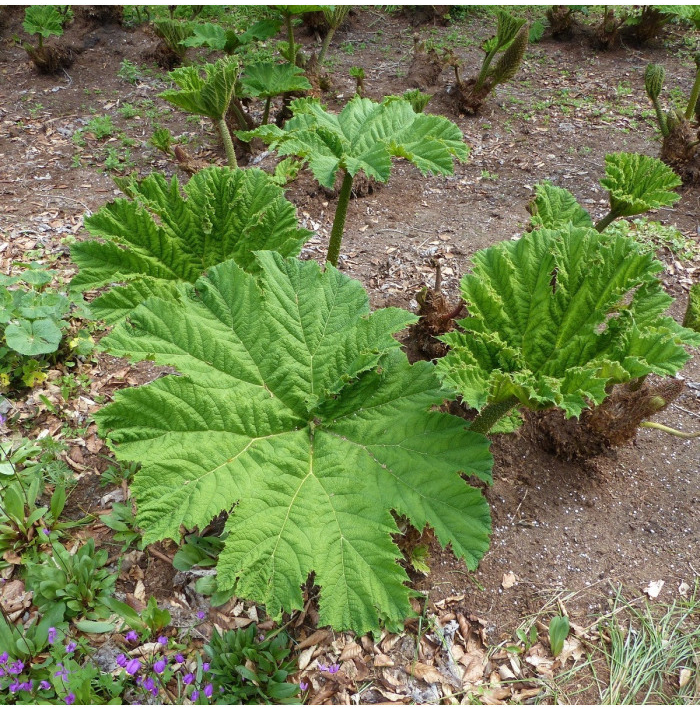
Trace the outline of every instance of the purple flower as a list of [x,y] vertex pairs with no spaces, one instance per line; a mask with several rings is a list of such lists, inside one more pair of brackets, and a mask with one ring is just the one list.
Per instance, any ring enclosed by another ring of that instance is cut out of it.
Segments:
[[190,673],[186,673],[188,674],[184,675],[183,680],[184,685],[190,685],[194,680],[194,674]]
[[147,677],[142,683],[143,688],[147,690],[148,691],[152,692],[156,687],[155,681],[151,677]]
[[209,671],[210,667],[210,663],[208,662],[203,662],[202,665],[202,670],[205,672]]
[[21,688],[21,684],[18,679],[14,681],[14,682],[9,685],[9,690],[13,693],[17,692]]
[[191,699],[193,702],[198,700],[199,696],[199,691],[197,690],[193,690],[191,695]]
[[206,618],[206,612],[201,610],[196,613],[198,619],[202,620]]
[[139,671],[141,667],[141,663],[138,659],[132,658],[134,659],[129,660],[125,666],[125,669],[127,673],[133,676]]
[[20,690],[25,691],[31,692],[33,687],[33,680],[28,680],[30,681],[25,682],[20,685]]
[[125,639],[129,642],[137,642],[139,638],[138,639],[138,634],[133,630],[131,630],[126,633]]
[[324,672],[325,672],[329,671],[329,666],[324,664],[319,663],[318,666],[319,671]]
[[18,675],[23,671],[25,664],[20,660],[18,660],[12,663],[11,663],[8,669],[9,674]]
[[55,642],[57,635],[57,631],[55,627],[50,627],[48,630],[48,640],[49,644],[53,644]]
[[124,653],[120,653],[116,658],[116,662],[119,667],[124,668],[126,667],[128,661],[126,656]]
[[184,663],[185,659],[183,655],[181,653],[177,653],[175,656],[175,659],[177,663]]
[[168,640],[167,636],[162,635],[158,637],[158,642],[159,644],[167,646],[168,644]]
[[167,665],[167,659],[159,659],[153,664],[153,669],[156,674],[161,674],[165,669]]
[[55,671],[54,677],[60,677],[64,681],[68,679],[68,672],[60,662],[57,666],[60,668],[56,673]]
[[0,668],[0,677],[2,677],[6,676],[7,673],[6,673],[5,669]]
[[299,685],[301,691],[305,691],[308,689],[309,685],[306,681],[301,681]]
[[47,681],[46,680],[42,680],[39,684],[39,689],[43,690],[47,690],[51,689],[51,684]]
[[66,645],[65,649],[67,654],[71,654],[72,653],[76,650],[77,646],[77,642],[73,641],[71,641]]
[[204,687],[204,693],[207,698],[211,698],[213,694],[213,684],[209,683]]
[[0,664],[4,664],[8,661],[9,657],[8,653],[5,650],[0,656]]
[[63,700],[65,704],[70,705],[74,703],[76,698],[75,694],[71,692],[63,699]]
[[42,531],[46,536],[49,536],[51,531],[49,528],[43,528]]
[[333,664],[328,667],[328,671],[330,674],[334,674],[338,672],[340,668],[340,665],[336,663],[337,664]]

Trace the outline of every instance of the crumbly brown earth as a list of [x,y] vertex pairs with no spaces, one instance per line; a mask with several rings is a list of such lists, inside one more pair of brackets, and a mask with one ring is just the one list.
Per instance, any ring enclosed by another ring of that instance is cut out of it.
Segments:
[[[472,156],[449,177],[422,177],[412,166],[397,161],[391,180],[380,190],[351,202],[339,267],[365,284],[374,307],[399,306],[416,311],[419,289],[434,286],[434,260],[440,260],[445,298],[456,303],[459,279],[474,251],[521,234],[529,221],[526,206],[536,183],[546,179],[571,190],[596,218],[606,213],[605,194],[599,185],[606,153],[621,150],[659,155],[659,138],[642,83],[647,62],[664,63],[667,91],[678,85],[687,96],[694,72],[688,31],[669,25],[660,41],[647,47],[599,52],[579,29],[567,43],[546,38],[529,48],[516,79],[496,89],[477,116],[455,116],[450,92],[454,73],[445,69],[436,80],[427,112],[446,114],[460,125]],[[499,664],[497,655],[487,665],[483,648],[510,639],[524,614],[535,614],[556,592],[574,591],[566,607],[574,623],[587,628],[620,583],[637,598],[650,581],[665,580],[659,601],[678,599],[680,583],[692,585],[700,576],[700,444],[646,429],[631,444],[583,462],[566,461],[546,452],[525,432],[493,437],[494,485],[485,492],[493,508],[493,544],[476,572],[472,572],[430,538],[429,575],[413,573],[414,587],[428,595],[427,610],[443,627],[451,621],[459,624],[460,682],[482,683]],[[224,154],[210,125],[172,109],[156,96],[165,86],[165,73],[154,66],[133,85],[116,76],[123,58],[140,65],[157,44],[150,34],[113,25],[69,27],[65,40],[83,49],[70,69],[53,76],[39,75],[11,36],[21,33],[21,11],[7,18],[0,46],[0,272],[11,272],[14,263],[34,257],[54,258],[65,279],[75,272],[67,257],[67,239],[85,237],[81,218],[119,193],[103,166],[107,147],[124,154],[118,133],[101,141],[88,134],[81,148],[71,138],[95,115],[110,115],[116,128],[136,142],[121,172],[185,174],[148,144],[155,122],[188,139],[187,151],[197,162],[224,164]],[[451,36],[466,66],[479,67],[478,43],[492,31],[493,20],[474,13],[455,26],[413,25],[411,17],[369,9],[353,13],[331,43],[333,93],[321,98],[336,111],[353,95],[351,65],[365,68],[366,95],[375,99],[405,91],[416,30],[422,38]],[[115,389],[148,381],[160,372],[147,363],[134,366],[103,354],[80,366],[91,380],[81,393],[65,403],[53,382],[16,400],[29,436],[61,433],[61,420],[72,421],[67,459],[80,477],[67,509],[74,517],[110,508],[109,489],[99,488],[97,475],[108,465],[108,450],[96,436],[89,417]],[[316,701],[348,701],[372,678],[372,689],[360,693],[361,701],[432,701],[463,686],[412,671],[426,681],[415,683],[403,669],[415,660],[449,674],[437,640],[429,634],[423,640],[387,635],[379,646],[343,635],[317,640],[314,660],[342,660],[340,674],[312,673],[311,654],[303,668]],[[134,555],[122,570],[121,589],[135,605],[148,593],[185,608],[201,601],[167,563],[176,547],[164,544]],[[317,231],[302,257],[323,259],[335,204],[305,172],[286,189],[304,225]],[[686,389],[656,420],[685,431],[700,430],[700,365],[696,355],[682,372]],[[681,321],[689,287],[700,271],[700,256],[684,263],[663,249],[664,283],[676,300],[671,313]],[[699,242],[700,189],[686,186],[675,209],[660,209],[653,218],[677,226],[688,239]],[[303,616],[292,620],[292,633],[301,641],[315,631],[312,602]],[[240,604],[214,617],[222,626],[241,626]],[[273,154],[252,154],[252,163],[272,171],[277,160]],[[109,530],[98,525],[89,532],[111,545]],[[484,661],[475,671],[465,659],[470,649]],[[136,115],[126,119],[118,110],[128,103],[137,107]],[[49,411],[39,394],[60,407],[60,417]],[[493,703],[512,697],[496,686]],[[309,49],[318,48],[316,38],[300,36]],[[595,694],[583,694],[575,701],[595,700]],[[522,677],[536,676],[529,664]]]

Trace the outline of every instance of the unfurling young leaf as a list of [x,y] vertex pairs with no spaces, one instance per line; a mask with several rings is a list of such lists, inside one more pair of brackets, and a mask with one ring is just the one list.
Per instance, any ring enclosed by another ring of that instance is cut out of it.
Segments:
[[475,254],[473,272],[462,279],[461,288],[470,316],[458,322],[462,330],[444,335],[441,339],[452,347],[448,355],[437,363],[439,373],[471,407],[481,411],[470,430],[486,431],[514,406],[537,410],[558,407],[569,417],[579,415],[586,406],[603,402],[609,386],[653,373],[674,375],[690,357],[682,345],[700,345],[700,337],[663,314],[672,301],[654,274],[663,268],[649,252],[642,254],[632,239],[567,225],[558,230],[539,229],[514,242],[504,242]]
[[237,170],[214,167],[198,171],[183,188],[184,196],[175,177],[169,182],[157,172],[142,180],[125,180],[119,184],[131,199],[116,199],[85,220],[85,226],[92,235],[104,239],[81,242],[74,245],[70,254],[81,270],[71,283],[72,288],[83,290],[126,281],[92,302],[93,313],[111,324],[121,319],[152,294],[176,299],[180,282],[194,283],[207,268],[232,258],[245,270],[258,267],[253,254],[254,250],[274,250],[285,256],[297,255],[312,232],[298,228],[295,209],[268,175],[257,169]]
[[672,190],[681,185],[682,181],[671,169],[659,160],[642,154],[621,152],[606,155],[606,177],[601,180],[601,185],[609,191],[610,213],[595,227],[601,230],[617,217],[633,216],[663,206],[672,206],[681,197]]
[[570,625],[568,617],[564,616],[557,616],[550,619],[549,630],[549,635],[550,647],[552,654],[555,658],[559,656],[563,649],[564,643],[569,633]]
[[331,233],[327,261],[333,265],[337,263],[354,176],[361,171],[380,182],[387,182],[391,173],[392,157],[404,158],[414,164],[422,174],[453,174],[453,159],[464,160],[468,157],[468,148],[457,125],[443,117],[415,112],[408,101],[393,98],[381,103],[355,96],[338,115],[330,113],[315,99],[297,99],[289,105],[295,115],[281,129],[273,125],[262,126],[253,131],[237,133],[244,141],[257,137],[267,143],[281,155],[296,155],[306,160],[316,180],[325,187],[333,188],[338,170],[344,176]]
[[207,117],[212,120],[219,131],[226,150],[229,166],[233,168],[237,165],[231,136],[225,122],[225,116],[234,94],[239,72],[238,62],[230,57],[223,57],[214,64],[205,64],[203,77],[199,67],[181,67],[170,72],[169,77],[180,88],[162,92],[158,95],[164,99],[188,112]]
[[[641,154],[620,152],[606,155],[606,177],[599,182],[609,192],[610,212],[594,226],[601,233],[616,218],[634,216],[659,207],[672,205],[681,197],[671,190],[681,184],[680,178],[660,160]],[[567,190],[547,182],[536,185],[536,196],[529,208],[532,215],[531,226],[558,229],[570,223],[574,226],[593,226],[593,222],[588,212],[578,204],[575,197]]]
[[333,268],[259,251],[259,274],[250,276],[231,260],[210,269],[180,301],[149,299],[102,341],[111,353],[176,367],[182,376],[167,376],[143,387],[122,391],[97,415],[101,434],[110,438],[119,459],[143,462],[132,485],[146,542],[167,538],[179,539],[183,528],[204,527],[221,512],[229,512],[226,541],[218,562],[217,590],[234,588],[236,594],[263,603],[271,616],[303,607],[302,586],[313,571],[320,588],[320,623],[362,632],[379,629],[380,619],[395,626],[411,613],[406,574],[397,563],[399,551],[390,538],[399,530],[390,511],[403,515],[419,530],[431,524],[438,540],[473,568],[488,547],[489,509],[480,492],[464,482],[461,473],[490,480],[491,459],[485,437],[465,430],[463,419],[433,410],[445,399],[430,362],[409,363],[392,334],[416,319],[410,313],[392,308],[369,313],[368,298],[361,285]]

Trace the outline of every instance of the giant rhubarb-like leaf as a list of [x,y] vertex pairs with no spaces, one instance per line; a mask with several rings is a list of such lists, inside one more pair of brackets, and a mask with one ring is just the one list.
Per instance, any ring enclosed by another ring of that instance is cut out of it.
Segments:
[[599,403],[605,398],[607,385],[652,373],[674,375],[689,357],[682,344],[700,344],[700,337],[662,315],[672,301],[654,275],[663,267],[650,253],[640,253],[634,241],[621,236],[601,234],[589,228],[575,228],[571,224],[558,230],[543,229],[528,234],[516,242],[504,242],[475,254],[473,272],[462,279],[461,288],[470,316],[459,323],[463,331],[446,334],[441,338],[453,348],[438,364],[440,375],[473,407],[480,410],[488,405],[523,405],[531,409],[561,407],[568,416],[578,415],[589,403]]
[[408,312],[388,308],[369,314],[367,295],[359,284],[328,265],[323,273],[317,264],[259,251],[260,274],[251,276],[230,261],[213,268],[177,303],[151,298],[105,339],[109,352],[174,366],[185,376],[168,376],[143,387],[122,391],[97,416],[102,434],[111,438],[119,459],[141,461],[143,467],[133,482],[139,519],[147,541],[180,537],[183,528],[203,527],[222,511],[230,512],[226,544],[218,563],[218,587],[265,604],[272,615],[303,607],[302,586],[312,571],[320,588],[320,623],[362,632],[378,628],[380,618],[395,623],[411,613],[406,575],[396,562],[399,552],[389,536],[398,532],[391,510],[406,517],[419,529],[431,524],[442,545],[448,545],[473,568],[488,547],[489,510],[480,492],[465,483],[460,472],[490,479],[491,459],[485,437],[465,430],[464,420],[431,409],[445,399],[430,362],[410,365],[391,334],[416,319]]
[[379,103],[355,96],[338,115],[328,113],[316,99],[298,99],[289,104],[295,116],[286,123],[284,129],[269,125],[262,126],[253,131],[237,134],[245,140],[259,137],[282,155],[295,155],[306,159],[318,183],[333,189],[337,169],[345,169],[352,177],[361,171],[381,182],[388,181],[391,171],[391,156],[401,157],[413,163],[422,173],[449,174],[453,173],[453,158],[465,160],[469,150],[457,125],[443,117],[415,112],[408,101],[394,99]]
[[74,245],[70,254],[81,270],[70,285],[83,290],[126,281],[129,285],[115,288],[92,302],[93,314],[111,323],[116,322],[149,296],[176,297],[178,284],[184,282],[194,283],[206,268],[232,258],[245,270],[257,267],[253,252],[258,249],[274,250],[285,256],[297,255],[310,232],[297,226],[295,209],[267,174],[257,169],[237,170],[212,166],[195,174],[185,186],[183,197],[176,177],[168,182],[162,174],[155,173],[140,181],[122,181],[122,189],[132,199],[117,199],[86,219],[84,224],[90,233],[103,239],[82,242]]

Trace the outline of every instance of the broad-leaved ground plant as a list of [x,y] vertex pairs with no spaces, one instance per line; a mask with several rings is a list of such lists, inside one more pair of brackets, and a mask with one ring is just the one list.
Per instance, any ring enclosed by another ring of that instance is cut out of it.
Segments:
[[262,126],[254,131],[237,134],[246,141],[257,136],[282,155],[294,155],[303,158],[320,184],[332,190],[338,171],[343,176],[326,259],[331,265],[337,265],[353,180],[360,171],[382,183],[389,181],[393,157],[404,158],[416,166],[422,174],[453,174],[453,159],[466,160],[469,150],[457,125],[443,117],[415,112],[408,101],[392,99],[381,103],[355,96],[338,115],[330,113],[315,99],[298,99],[289,104],[294,114],[282,129],[272,125]]
[[63,354],[85,355],[92,351],[93,343],[89,334],[72,325],[71,316],[89,317],[89,313],[81,297],[67,294],[50,285],[56,272],[42,267],[38,264],[32,264],[25,271],[15,276],[0,275],[0,391],[16,386],[33,386],[46,378],[45,369]]
[[613,384],[644,378],[647,374],[674,375],[690,357],[683,345],[700,345],[700,337],[663,314],[672,301],[654,275],[663,268],[650,252],[642,253],[633,240],[567,224],[556,230],[539,229],[514,242],[504,242],[474,255],[472,273],[462,278],[461,289],[470,316],[458,322],[461,329],[441,337],[452,349],[437,365],[441,377],[479,414],[470,427],[473,431],[486,432],[499,422],[509,428],[514,420],[500,421],[514,408],[524,407],[534,411],[558,407],[569,417],[579,416],[586,407],[603,402]]
[[671,206],[681,198],[673,190],[682,184],[680,178],[668,167],[658,160],[645,155],[621,152],[605,155],[606,175],[599,183],[609,192],[610,211],[594,225],[593,219],[569,191],[546,182],[536,185],[536,195],[529,208],[532,215],[531,224],[535,227],[558,228],[570,223],[576,226],[594,227],[601,232],[617,218],[635,216],[663,206]]
[[224,145],[229,166],[236,167],[237,163],[231,135],[225,121],[225,116],[234,95],[239,73],[238,61],[230,57],[220,58],[215,64],[205,64],[202,69],[193,66],[181,67],[170,72],[168,77],[180,88],[161,92],[160,97],[190,113],[205,116],[211,120],[219,132]]
[[303,607],[302,588],[312,571],[320,588],[320,624],[362,632],[379,629],[380,619],[393,627],[411,614],[406,574],[396,560],[400,553],[390,538],[398,529],[391,512],[404,516],[419,530],[431,524],[438,539],[473,569],[489,545],[489,507],[479,491],[465,483],[460,474],[475,475],[488,482],[492,463],[486,437],[466,430],[462,419],[434,410],[445,398],[430,362],[410,364],[392,335],[416,319],[398,308],[369,312],[368,296],[360,284],[328,265],[323,272],[317,263],[284,258],[272,252],[258,252],[259,273],[249,275],[231,260],[209,269],[181,301],[150,298],[102,341],[109,352],[136,360],[147,359],[177,368],[181,376],[167,376],[143,387],[122,391],[97,416],[101,435],[108,437],[119,459],[141,461],[133,488],[145,542],[181,537],[184,529],[203,528],[221,512],[229,512],[226,543],[219,556],[217,586],[264,604],[271,617]]
[[[478,75],[465,81],[461,77],[460,71],[461,63],[454,54],[449,60],[455,71],[456,85],[453,90],[457,109],[468,114],[474,114],[479,110],[487,96],[500,84],[512,79],[518,71],[527,47],[529,31],[524,19],[516,18],[504,10],[498,10],[497,15],[498,22],[496,35],[485,41],[482,46],[485,56]],[[501,54],[495,64],[493,63],[500,51]]]
[[81,270],[71,283],[71,289],[86,290],[116,283],[123,283],[93,301],[91,307],[95,315],[111,324],[122,318],[151,295],[175,299],[179,297],[178,286],[183,283],[194,283],[207,268],[232,258],[244,269],[255,269],[258,265],[252,253],[256,250],[274,250],[285,256],[297,255],[312,232],[298,228],[295,207],[284,198],[282,189],[263,171],[253,168],[245,170],[213,167],[197,172],[182,189],[174,176],[169,183],[163,175],[154,173],[142,180],[129,179],[117,181],[129,199],[117,199],[84,220],[86,228],[96,239],[73,244],[70,255]]
[[645,73],[645,90],[655,109],[658,125],[662,135],[661,159],[670,165],[682,176],[684,181],[691,184],[697,184],[700,180],[700,51],[695,54],[696,73],[694,82],[684,114],[673,109],[664,112],[659,99],[663,86],[665,71],[662,65],[648,64]]

